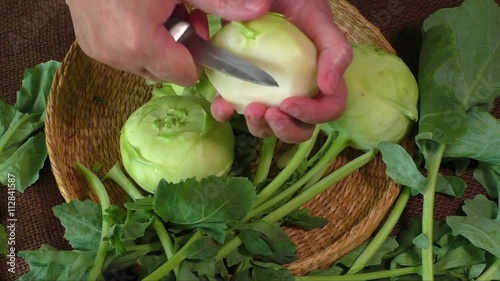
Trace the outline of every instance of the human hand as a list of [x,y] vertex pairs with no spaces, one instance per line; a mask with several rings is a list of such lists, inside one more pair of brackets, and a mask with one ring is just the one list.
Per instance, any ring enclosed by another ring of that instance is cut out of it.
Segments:
[[[347,92],[343,74],[352,60],[352,50],[346,38],[340,29],[335,24],[327,0],[290,1],[286,0],[273,0],[270,10],[283,14],[312,40],[319,51],[318,61],[317,82],[320,91],[314,98],[302,97],[291,97],[284,100],[279,107],[267,107],[261,104],[251,104],[247,106],[244,113],[249,131],[257,137],[269,137],[273,135],[285,142],[292,143],[300,143],[310,138],[314,130],[314,125],[334,120],[340,117],[345,108]],[[234,113],[233,106],[218,94],[211,105],[212,113],[218,121],[228,121]]]
[[177,7],[183,7],[179,0],[152,0],[144,1],[122,0],[69,0],[68,4],[74,28],[76,38],[80,47],[88,56],[117,69],[137,74],[157,82],[169,82],[185,86],[189,86],[197,82],[199,71],[188,50],[182,45],[176,42],[164,26],[167,19],[173,15],[189,20],[198,34],[208,40],[208,25],[206,16],[202,11],[218,15],[228,20],[248,20],[266,13],[269,9],[269,0],[221,0],[217,1],[209,0],[190,0],[191,4],[198,9],[188,15],[186,11]]

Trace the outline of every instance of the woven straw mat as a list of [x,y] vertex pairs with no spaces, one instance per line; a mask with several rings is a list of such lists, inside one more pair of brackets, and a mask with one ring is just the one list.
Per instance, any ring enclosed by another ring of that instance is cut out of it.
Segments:
[[[88,199],[97,200],[87,183],[75,168],[75,162],[78,161],[89,167],[99,163],[104,165],[98,174],[101,178],[120,159],[119,146],[119,136],[122,126],[130,114],[151,97],[152,88],[145,85],[144,80],[140,77],[116,70],[95,61],[86,56],[74,41],[55,76],[49,100],[46,123],[47,143],[52,170],[61,193],[65,200],[77,199],[81,200]],[[299,260],[287,266],[296,275],[303,275],[315,269],[326,267],[365,241],[377,228],[399,194],[399,187],[385,175],[385,167],[379,155],[367,165],[317,197],[305,206],[312,214],[328,218],[331,222],[323,228],[307,232],[291,229],[286,229],[292,240],[297,244]],[[388,52],[395,54],[394,50],[378,29],[364,18],[355,7],[343,0],[331,0],[330,5],[336,16],[335,21],[351,41],[377,46]],[[123,203],[125,196],[124,192],[110,181],[104,181],[114,204]],[[337,158],[330,171],[359,155],[358,151],[348,149]],[[102,98],[105,102],[99,102],[96,98]]]

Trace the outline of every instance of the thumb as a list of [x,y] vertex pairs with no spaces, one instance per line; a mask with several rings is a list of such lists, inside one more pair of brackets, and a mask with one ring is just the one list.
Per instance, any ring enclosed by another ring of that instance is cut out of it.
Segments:
[[212,14],[219,16],[225,20],[234,21],[241,21],[253,19],[263,15],[270,11],[270,0],[188,0],[191,4],[199,9]]

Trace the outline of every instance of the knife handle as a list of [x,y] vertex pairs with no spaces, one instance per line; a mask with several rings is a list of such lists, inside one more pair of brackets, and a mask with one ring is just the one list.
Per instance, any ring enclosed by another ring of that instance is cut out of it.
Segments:
[[177,18],[172,17],[165,22],[164,25],[169,32],[173,37],[176,42],[183,43],[183,39],[187,37],[194,32],[194,30],[190,23]]

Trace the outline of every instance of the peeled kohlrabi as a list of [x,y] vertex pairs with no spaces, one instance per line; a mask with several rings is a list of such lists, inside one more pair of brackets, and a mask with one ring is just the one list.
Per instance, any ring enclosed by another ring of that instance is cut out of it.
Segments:
[[352,43],[354,58],[344,74],[348,92],[346,110],[338,120],[324,124],[324,129],[337,131],[342,136],[348,140],[351,147],[365,151],[377,148],[380,142],[385,141],[399,143],[407,134],[412,125],[417,121],[418,117],[417,103],[419,94],[417,81],[408,67],[401,58],[374,47]]
[[241,114],[249,103],[259,103],[269,106],[278,106],[286,98],[293,96],[315,96],[318,90],[316,79],[317,69],[317,50],[313,42],[300,30],[280,14],[270,13],[253,20],[244,22],[232,22],[222,27],[210,40],[213,44],[255,64],[274,77],[280,87],[273,87],[253,84],[227,75],[221,72],[209,69],[205,70],[208,78],[220,95],[234,107],[235,111]]
[[197,96],[166,95],[153,98],[132,113],[123,126],[120,138],[120,146],[123,166],[128,173],[140,187],[149,192],[153,193],[161,179],[174,183],[190,178],[200,179],[211,175],[222,176],[228,173],[231,168],[234,159],[235,139],[230,123],[222,123],[215,120],[210,112],[210,103],[204,98]]

